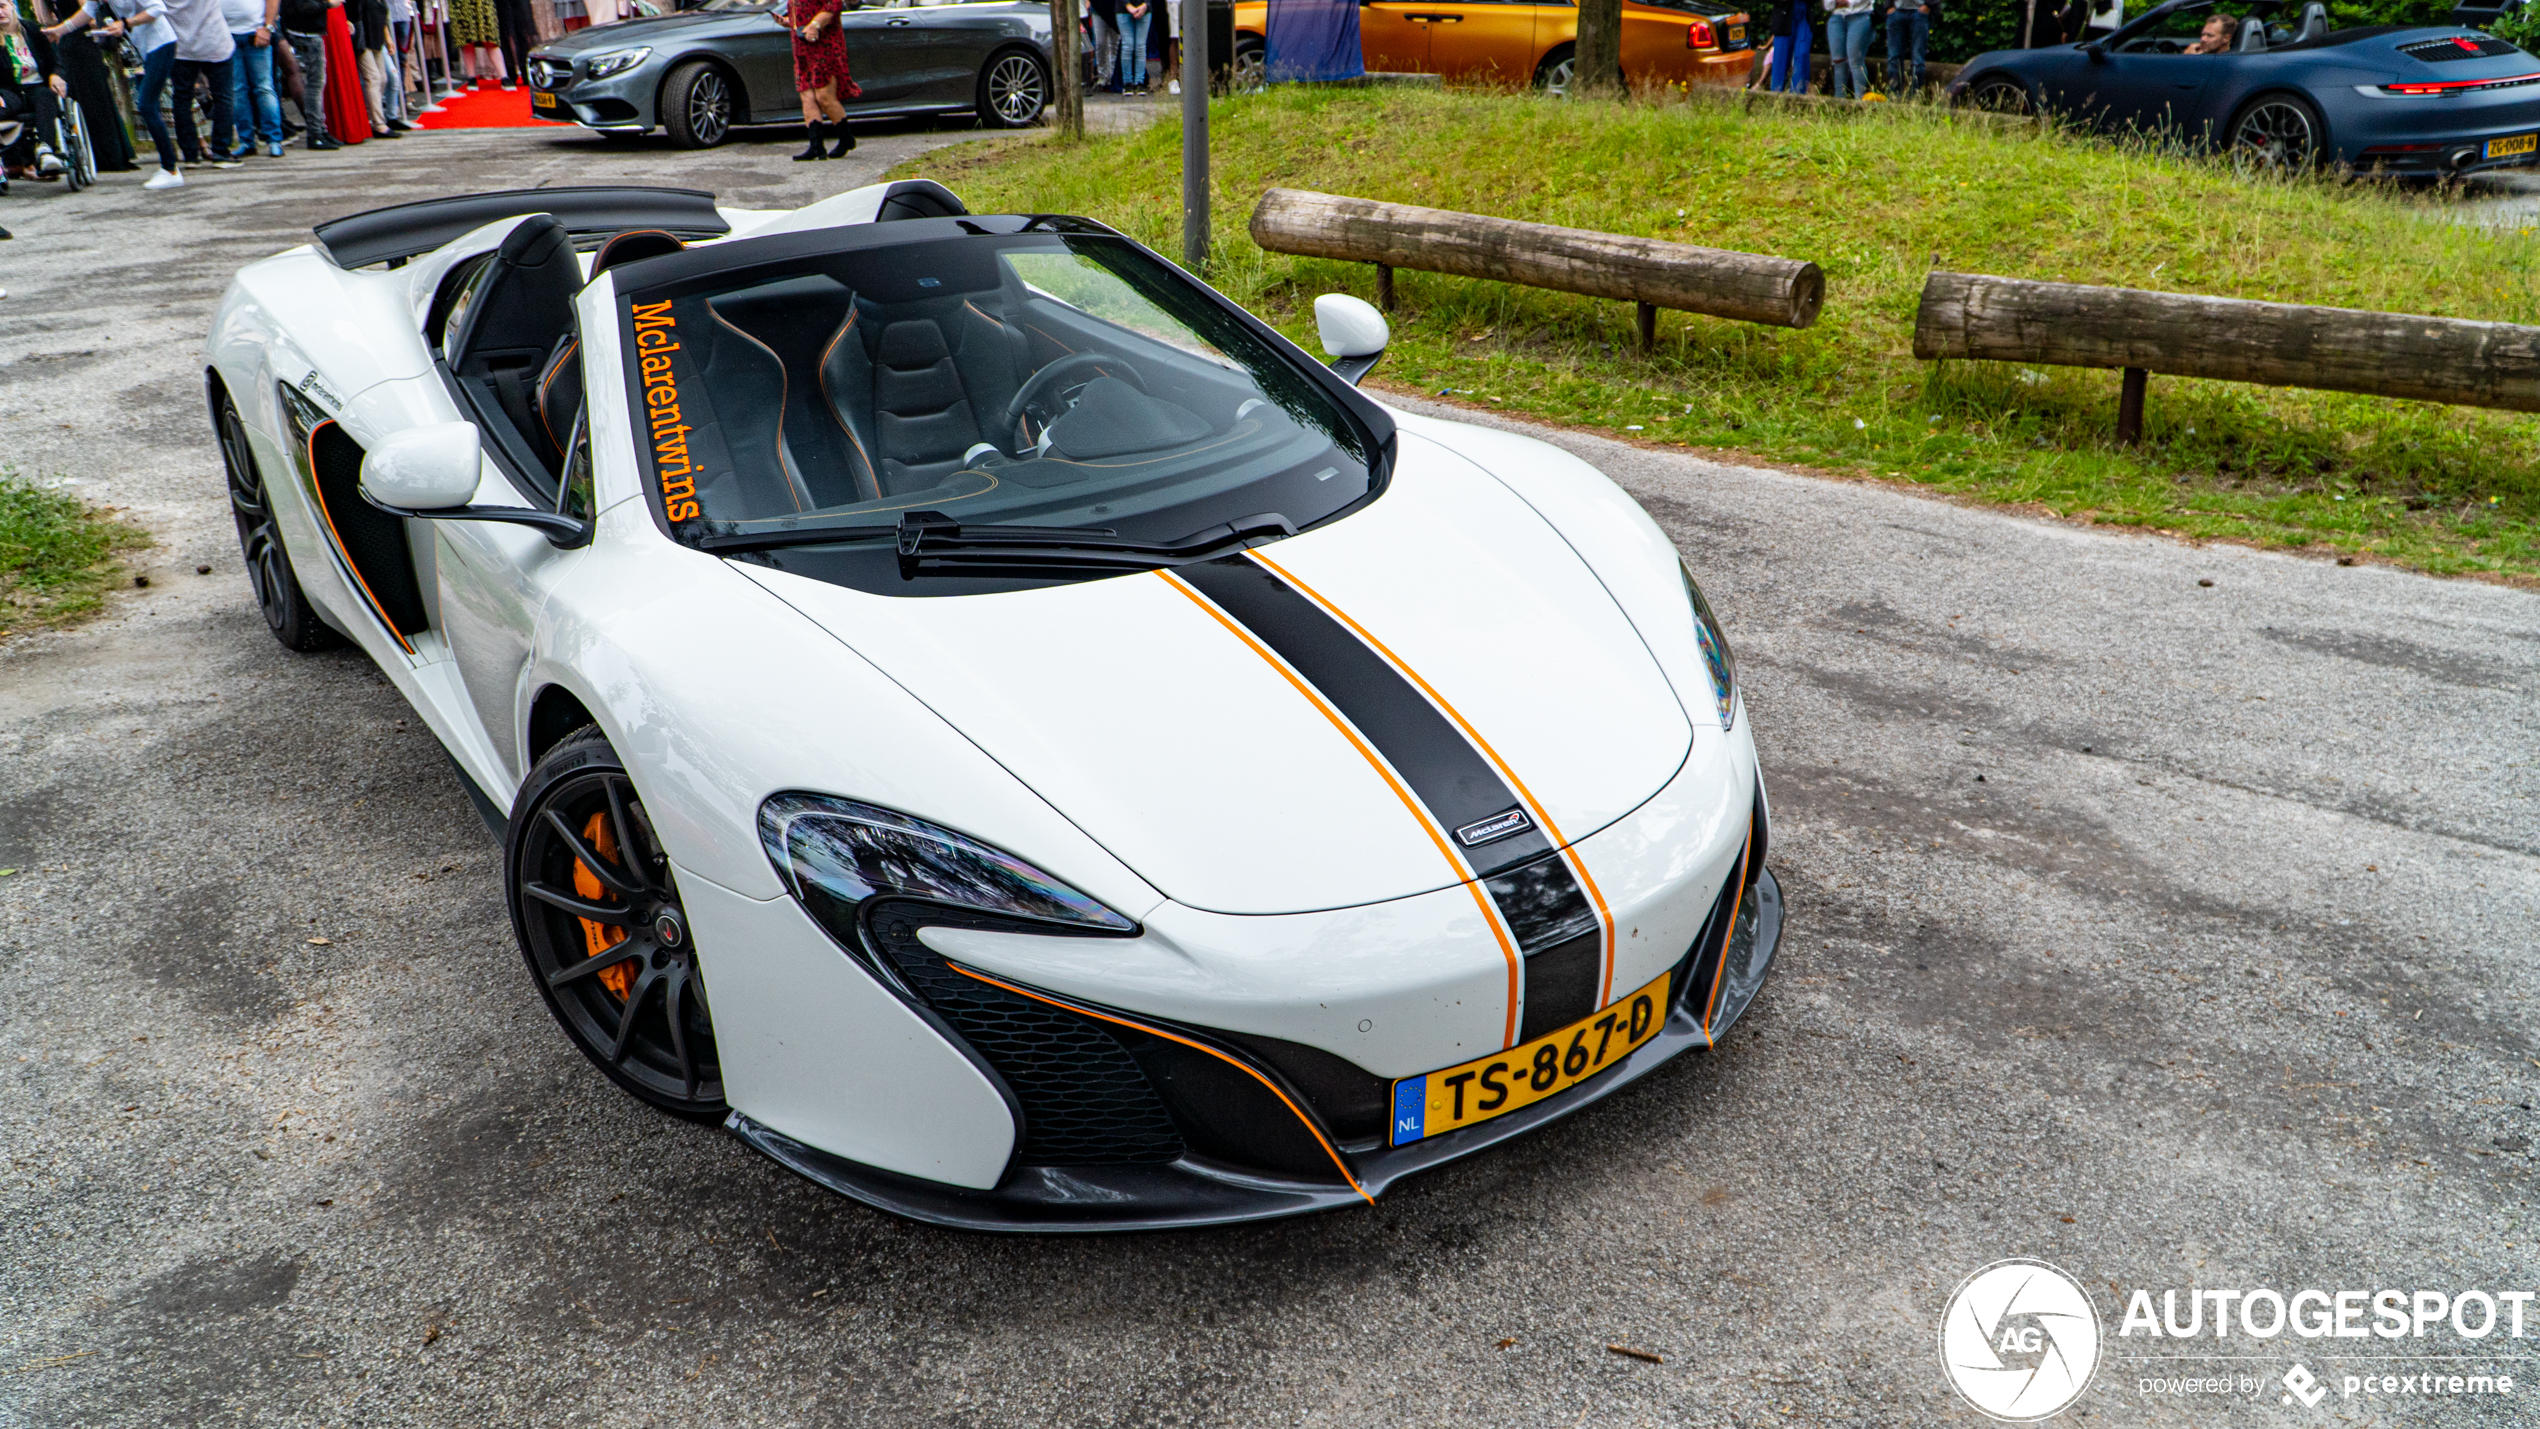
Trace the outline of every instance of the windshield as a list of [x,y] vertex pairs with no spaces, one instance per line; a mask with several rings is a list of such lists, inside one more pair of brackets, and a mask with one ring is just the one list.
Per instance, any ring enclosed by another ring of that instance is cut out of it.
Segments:
[[909,241],[818,253],[633,289],[622,298],[631,400],[647,445],[654,506],[676,539],[710,549],[775,548],[886,537],[906,513],[931,512],[961,525],[1029,525],[1159,544],[1267,513],[1301,529],[1362,499],[1372,488],[1365,434],[1314,377],[1178,271],[1115,235],[1072,232],[967,233],[949,221],[908,221]]

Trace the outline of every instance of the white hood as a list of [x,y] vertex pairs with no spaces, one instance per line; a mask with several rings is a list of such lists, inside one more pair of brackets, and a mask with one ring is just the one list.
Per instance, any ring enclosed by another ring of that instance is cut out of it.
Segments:
[[[1154,572],[1009,594],[924,598],[877,596],[746,563],[734,566],[858,650],[1169,898],[1219,914],[1279,914],[1359,905],[1431,891],[1464,878],[1368,740],[1332,713],[1348,699],[1323,697],[1179,581]],[[1256,553],[1386,656],[1466,729],[1565,843],[1586,838],[1655,794],[1686,760],[1694,729],[1642,640],[1594,574],[1552,528],[1492,477],[1441,445],[1405,432],[1390,489],[1363,511]]]

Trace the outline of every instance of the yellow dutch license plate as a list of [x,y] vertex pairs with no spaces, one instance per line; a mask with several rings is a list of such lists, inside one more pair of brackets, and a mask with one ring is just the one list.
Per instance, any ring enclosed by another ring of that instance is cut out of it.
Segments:
[[550,92],[533,90],[531,96],[532,110],[556,110],[562,107],[558,96]]
[[2536,148],[2540,148],[2540,133],[2528,133],[2490,140],[2485,147],[2485,156],[2488,160],[2534,153]]
[[1744,47],[1746,40],[1746,32],[1743,26],[1728,27],[1725,48],[1734,49]]
[[1670,974],[1658,979],[1581,1021],[1492,1056],[1394,1082],[1391,1143],[1399,1146],[1496,1118],[1568,1089],[1613,1064],[1656,1034],[1665,1021]]

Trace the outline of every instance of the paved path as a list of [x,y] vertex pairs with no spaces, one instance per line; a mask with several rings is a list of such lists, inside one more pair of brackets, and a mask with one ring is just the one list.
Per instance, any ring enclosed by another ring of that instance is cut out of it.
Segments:
[[[291,656],[268,639],[246,593],[199,394],[203,323],[229,272],[333,213],[454,187],[636,175],[772,205],[832,192],[953,131],[870,137],[856,165],[790,165],[780,139],[695,156],[505,134],[438,137],[215,176],[174,196],[118,187],[0,202],[0,454],[139,514],[165,543],[106,621],[0,645],[0,867],[0,1203],[0,1425],[1502,1425],[1979,1423],[1946,1390],[1932,1352],[1939,1308],[1959,1277],[1998,1257],[2040,1255],[2075,1272],[2112,1319],[2134,1287],[2533,1288],[2540,992],[2540,595],[2061,526],[1576,437],[1675,534],[1732,628],[1779,815],[1775,860],[1793,911],[1783,962],[1734,1041],[1546,1134],[1405,1185],[1376,1209],[1236,1231],[1063,1242],[957,1236],[892,1220],[815,1190],[722,1136],[642,1112],[571,1052],[525,981],[499,903],[495,852],[430,738],[358,655]],[[2111,1362],[2088,1393],[2085,1424],[2308,1423],[2275,1401],[2144,1400],[2138,1379],[2171,1363]],[[2325,1404],[2321,1423],[2530,1424],[2534,1385],[2515,1400]],[[2233,1340],[2263,1374],[2356,1369],[2326,1355],[2460,1344]],[[2540,1381],[2539,1340],[2489,1342],[2522,1381]]]

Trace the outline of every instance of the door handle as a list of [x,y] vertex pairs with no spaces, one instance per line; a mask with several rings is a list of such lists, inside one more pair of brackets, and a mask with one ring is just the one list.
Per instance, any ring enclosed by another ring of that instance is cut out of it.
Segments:
[[905,27],[911,25],[912,21],[902,18],[896,18],[885,21],[886,27]]

